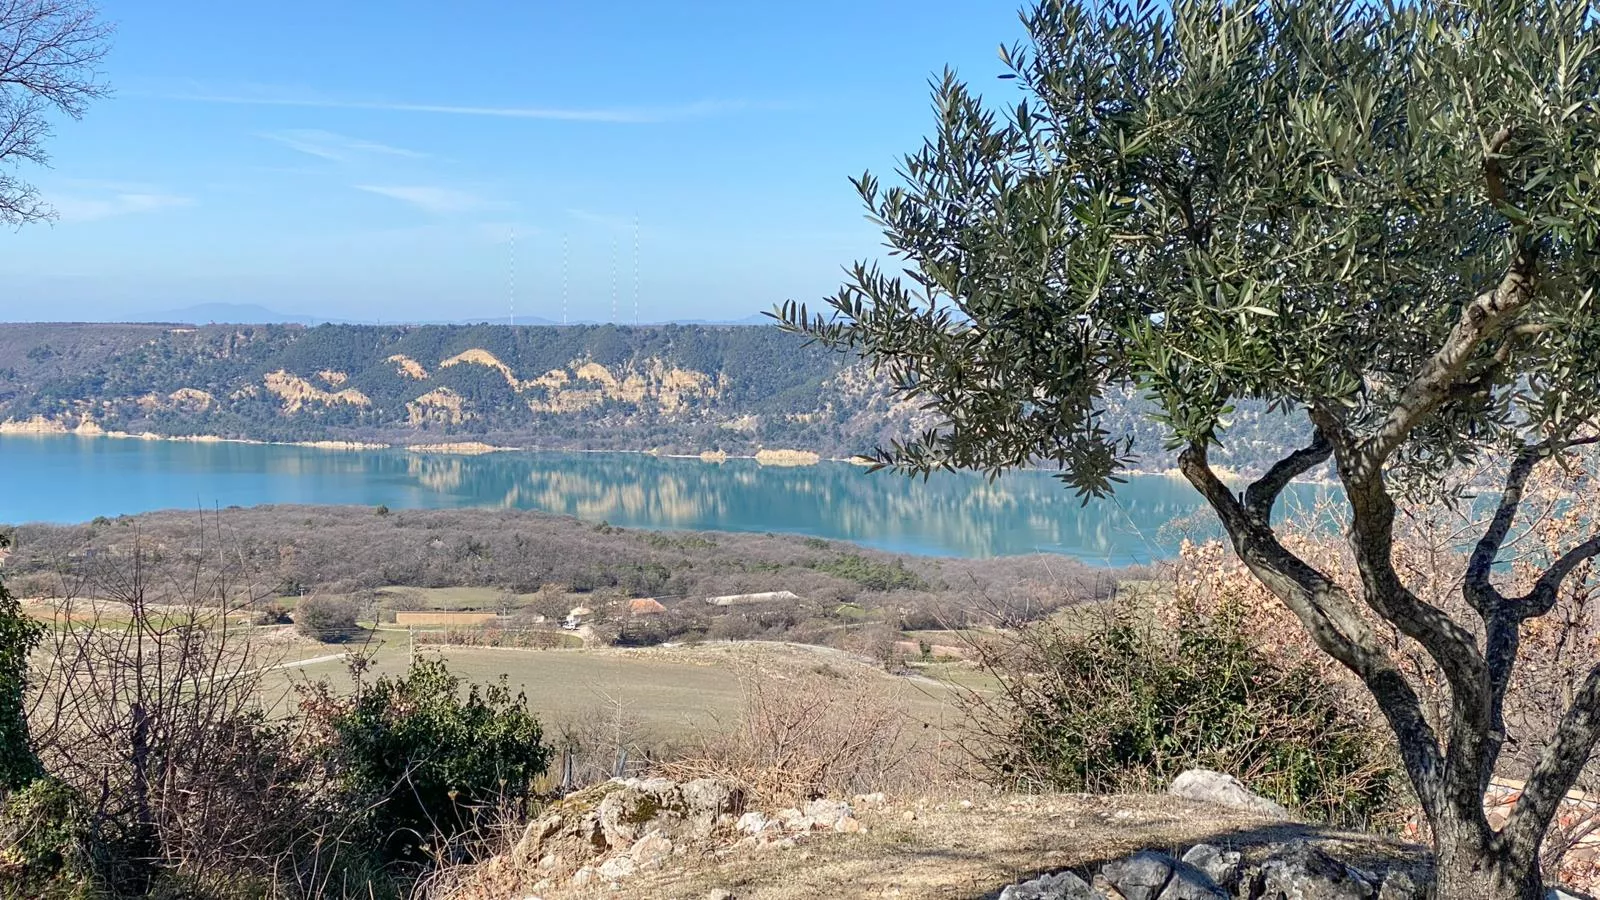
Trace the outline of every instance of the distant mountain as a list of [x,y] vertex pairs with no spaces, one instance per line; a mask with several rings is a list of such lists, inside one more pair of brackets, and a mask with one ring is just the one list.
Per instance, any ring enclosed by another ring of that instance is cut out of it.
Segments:
[[[143,323],[218,324],[295,324],[311,326],[326,324],[379,324],[370,320],[358,320],[281,312],[261,305],[216,302],[141,314],[123,321]],[[508,318],[504,315],[411,320],[386,320],[381,324],[432,325],[508,325]],[[772,324],[772,320],[763,314],[757,313],[735,319],[726,320],[704,319],[675,319],[643,323],[651,326],[671,324],[735,326]],[[557,326],[563,323],[535,315],[517,315],[517,326]],[[570,325],[601,325],[607,323],[589,319],[570,320]]]
[[260,305],[216,302],[199,304],[176,309],[164,310],[141,315],[137,320],[144,322],[197,324],[291,324],[314,325],[337,321],[326,317],[284,313]]
[[[896,401],[864,364],[772,327],[667,324],[656,326],[355,325],[247,324],[178,326],[163,324],[0,324],[0,425],[11,430],[94,430],[283,441],[335,440],[397,444],[471,442],[525,447],[747,454],[763,448],[811,450],[831,457],[862,453],[930,425],[916,404]],[[1258,470],[1304,440],[1304,423],[1241,401],[1213,461],[1241,471]],[[1172,462],[1163,431],[1150,421],[1144,401],[1131,392],[1108,396],[1100,424],[1113,434],[1129,435],[1144,468],[1166,468]]]

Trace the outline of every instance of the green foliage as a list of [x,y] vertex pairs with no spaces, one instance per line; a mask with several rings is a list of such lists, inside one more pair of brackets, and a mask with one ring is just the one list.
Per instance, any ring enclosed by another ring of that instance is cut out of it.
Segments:
[[1023,14],[1029,40],[1000,54],[1021,96],[991,103],[949,73],[937,87],[935,135],[900,163],[901,184],[862,175],[856,186],[908,277],[860,264],[824,315],[792,302],[779,313],[789,327],[870,357],[904,395],[926,405],[939,421],[916,440],[890,444],[878,461],[917,473],[951,465],[993,471],[1045,460],[1082,493],[1105,494],[1133,456],[1130,437],[1104,418],[1108,395],[1141,391],[1171,447],[1229,441],[1229,421],[1242,404],[1319,409],[1358,435],[1371,434],[1400,401],[1409,380],[1449,338],[1466,305],[1485,292],[1533,292],[1529,302],[1498,300],[1507,320],[1447,363],[1460,389],[1405,401],[1432,414],[1396,447],[1397,473],[1428,477],[1487,449],[1575,428],[1600,404],[1600,240],[1600,10],[1594,0],[1528,4],[1489,0],[1378,5],[1349,0],[1101,3],[1043,0]]
[[326,690],[315,692],[311,706],[333,735],[324,752],[350,808],[370,810],[368,824],[381,842],[385,859],[420,863],[422,850],[476,828],[499,804],[519,802],[528,795],[532,780],[545,771],[551,753],[536,717],[529,711],[525,695],[511,693],[504,678],[489,687],[473,685],[462,695],[463,682],[438,660],[419,659],[404,676],[384,677],[360,686],[353,698],[335,698]]
[[857,554],[844,554],[834,558],[817,562],[813,567],[819,571],[852,581],[869,590],[877,591],[908,590],[927,590],[929,585],[922,577],[907,569],[902,561],[897,559],[892,562],[879,561]]
[[1019,646],[987,649],[982,662],[1002,682],[1004,702],[982,718],[992,734],[990,768],[1007,782],[1062,790],[1112,793],[1162,790],[1178,773],[1197,766],[1231,773],[1266,795],[1312,818],[1364,825],[1397,806],[1405,783],[1391,746],[1344,707],[1337,692],[1309,667],[1282,668],[1253,646],[1236,621],[1226,616],[1207,622],[1191,615],[1168,635],[1144,630],[1125,614],[1083,634],[1042,626],[1027,632]]
[[95,874],[87,806],[76,792],[59,780],[42,777],[9,792],[0,811],[0,898],[7,900],[98,900],[107,896]]
[[324,642],[342,642],[350,639],[358,633],[357,617],[358,611],[356,604],[348,599],[335,597],[311,597],[303,600],[296,606],[293,615],[296,630],[302,634]]
[[[30,743],[24,702],[28,681],[28,657],[43,635],[45,626],[23,613],[20,604],[0,581],[0,789],[20,787],[42,775],[42,769]],[[0,534],[0,548],[4,548],[10,540]]]

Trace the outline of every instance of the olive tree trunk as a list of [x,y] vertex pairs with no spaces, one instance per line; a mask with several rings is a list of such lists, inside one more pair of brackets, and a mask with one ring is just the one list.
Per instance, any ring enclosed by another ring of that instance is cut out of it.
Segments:
[[[1239,559],[1298,617],[1318,646],[1362,680],[1394,733],[1401,757],[1434,836],[1438,875],[1433,895],[1442,900],[1467,897],[1524,900],[1543,896],[1538,850],[1559,805],[1576,780],[1600,736],[1600,669],[1590,673],[1531,773],[1504,829],[1497,833],[1489,827],[1482,803],[1506,738],[1503,711],[1522,622],[1549,613],[1563,579],[1583,561],[1600,554],[1599,536],[1560,556],[1526,596],[1506,597],[1488,579],[1514,518],[1528,476],[1539,462],[1585,439],[1528,448],[1510,465],[1499,508],[1471,556],[1463,590],[1482,618],[1483,640],[1405,587],[1392,564],[1394,505],[1384,486],[1381,470],[1362,467],[1359,454],[1339,452],[1340,442],[1349,440],[1331,416],[1312,414],[1318,435],[1312,445],[1287,457],[1238,496],[1223,483],[1208,464],[1205,446],[1193,445],[1181,455],[1180,469],[1218,514]],[[1351,509],[1349,537],[1361,579],[1360,605],[1347,589],[1284,547],[1270,524],[1271,505],[1288,482],[1334,455]],[[1437,734],[1416,692],[1372,627],[1374,613],[1424,649],[1443,676],[1450,698],[1448,721]]]

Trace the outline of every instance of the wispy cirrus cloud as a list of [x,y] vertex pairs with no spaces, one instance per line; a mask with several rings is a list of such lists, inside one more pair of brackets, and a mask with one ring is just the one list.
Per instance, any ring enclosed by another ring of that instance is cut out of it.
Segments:
[[358,190],[386,197],[412,205],[426,212],[442,215],[458,214],[505,207],[504,202],[491,200],[467,191],[438,186],[414,185],[364,185],[353,185]]
[[427,158],[429,154],[318,129],[291,129],[262,133],[260,137],[278,143],[295,151],[331,161],[348,162],[360,157],[383,156],[416,159]]
[[754,108],[746,101],[706,99],[682,104],[636,106],[570,107],[517,105],[512,106],[350,99],[301,94],[278,93],[271,91],[217,92],[198,90],[159,94],[166,99],[203,103],[376,111],[580,122],[626,124],[651,124],[705,118],[735,113]]
[[63,223],[76,223],[96,221],[123,216],[158,212],[193,205],[194,199],[159,187],[135,183],[75,180],[63,182],[71,191],[50,194],[47,198]]

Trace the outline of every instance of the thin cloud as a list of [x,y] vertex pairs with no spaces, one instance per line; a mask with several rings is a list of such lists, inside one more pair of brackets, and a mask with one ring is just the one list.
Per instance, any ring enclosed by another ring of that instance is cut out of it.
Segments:
[[631,230],[635,224],[635,218],[620,215],[596,212],[577,208],[572,208],[567,210],[568,215],[579,221],[605,229],[617,231]]
[[239,94],[178,93],[163,95],[168,99],[181,101],[224,104],[381,111],[580,122],[627,124],[652,124],[703,118],[734,113],[749,109],[751,105],[741,101],[706,100],[677,105],[634,107],[602,107],[588,108],[517,106],[493,106],[352,100],[329,98]]
[[356,189],[404,202],[430,213],[445,215],[476,211],[504,205],[468,192],[445,187],[425,186],[354,185]]
[[347,162],[361,156],[385,156],[418,159],[426,158],[429,154],[316,129],[292,129],[282,131],[263,133],[260,137],[280,144],[293,150],[330,161]]
[[91,197],[67,195],[49,198],[63,223],[76,223],[96,221],[123,216],[158,212],[175,208],[193,205],[193,198],[159,191],[126,190],[99,197]]

